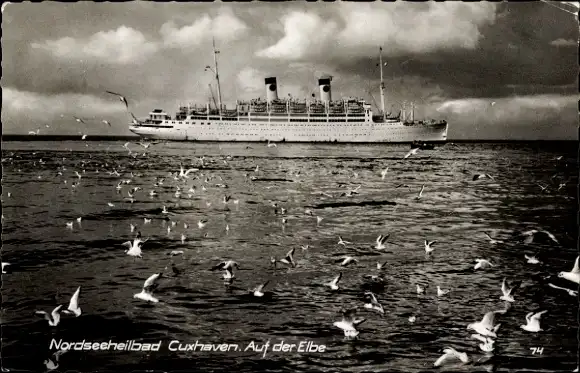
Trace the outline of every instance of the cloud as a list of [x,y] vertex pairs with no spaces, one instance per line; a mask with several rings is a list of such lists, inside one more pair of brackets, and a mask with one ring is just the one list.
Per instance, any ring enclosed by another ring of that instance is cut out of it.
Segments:
[[258,57],[298,60],[309,57],[330,58],[376,55],[378,46],[383,44],[385,55],[398,55],[404,53],[422,53],[445,49],[474,49],[482,36],[480,27],[491,24],[495,21],[496,5],[491,3],[470,3],[450,2],[443,5],[436,3],[397,3],[354,4],[342,3],[336,7],[337,20],[323,18],[316,14],[295,11],[281,18],[281,22],[284,26],[284,36],[273,45],[257,52]]
[[334,33],[338,31],[338,25],[332,21],[325,21],[316,14],[294,11],[288,15],[284,16],[282,20],[285,34],[276,44],[269,47],[256,53],[258,57],[289,59],[290,60],[299,59],[314,51],[318,51],[326,44],[332,41]]
[[570,39],[566,39],[560,38],[550,42],[550,45],[558,47],[577,46],[578,46],[578,41],[577,41]]
[[516,139],[545,140],[568,139],[577,138],[577,108],[578,96],[572,95],[543,94],[541,95],[507,97],[495,99],[475,98],[453,100],[431,107],[447,119],[450,124],[449,137],[456,139],[467,138],[490,139],[500,139],[507,138]]
[[244,92],[255,93],[260,92],[264,90],[264,81],[265,75],[263,72],[256,69],[247,67],[240,71],[237,75],[237,82],[239,86]]
[[57,58],[66,60],[75,59],[97,59],[111,63],[120,64],[131,64],[145,61],[150,55],[157,51],[158,47],[156,43],[148,41],[142,33],[129,27],[121,26],[115,30],[105,31],[100,31],[88,38],[84,39],[79,39],[71,37],[66,37],[55,40],[47,40],[42,43],[31,43],[31,48],[47,51]]
[[220,12],[213,20],[209,15],[205,15],[189,25],[178,28],[174,21],[170,21],[162,25],[160,31],[163,41],[164,46],[172,48],[189,48],[197,46],[207,42],[212,36],[223,42],[234,40],[243,35],[248,30],[248,26],[241,20],[234,15],[231,11],[224,8]]

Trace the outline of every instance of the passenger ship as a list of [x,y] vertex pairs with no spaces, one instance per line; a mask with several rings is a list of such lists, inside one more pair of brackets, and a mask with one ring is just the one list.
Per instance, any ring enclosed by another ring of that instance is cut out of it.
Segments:
[[182,141],[232,141],[251,142],[260,141],[283,142],[348,142],[353,143],[411,142],[415,141],[430,142],[447,141],[447,121],[405,121],[401,119],[401,112],[395,115],[385,112],[384,86],[382,66],[382,47],[380,51],[381,81],[380,89],[382,109],[378,114],[373,113],[370,104],[359,98],[332,100],[331,83],[332,77],[321,77],[318,81],[320,95],[318,99],[300,100],[292,98],[282,99],[278,97],[277,82],[276,77],[265,78],[266,100],[256,99],[244,102],[238,101],[235,108],[229,110],[222,104],[215,44],[214,42],[214,70],[210,66],[205,67],[215,73],[218,91],[218,101],[213,108],[209,104],[180,107],[177,113],[172,117],[160,109],[153,110],[147,119],[141,120],[134,117],[129,130],[143,138]]

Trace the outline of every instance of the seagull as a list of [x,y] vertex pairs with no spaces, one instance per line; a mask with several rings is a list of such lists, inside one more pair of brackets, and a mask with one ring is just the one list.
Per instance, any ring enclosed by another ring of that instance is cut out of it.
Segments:
[[59,312],[63,305],[60,305],[53,309],[53,310],[50,315],[47,312],[43,311],[35,311],[35,314],[39,315],[43,315],[46,320],[47,320],[49,325],[52,326],[56,326],[59,324],[60,320],[60,316]]
[[164,205],[161,212],[163,214],[167,214],[169,213],[166,206]]
[[478,174],[474,175],[472,180],[475,181],[479,180],[480,179],[488,178],[492,180],[494,180],[494,179],[491,175],[487,174]]
[[193,168],[186,170],[184,169],[183,165],[180,165],[180,171],[178,177],[181,178],[189,178],[189,173],[192,172],[199,171],[199,169],[197,168]]
[[128,103],[125,97],[117,93],[109,91],[106,91],[107,93],[115,95],[119,97],[120,101],[124,103],[127,109],[128,109]]
[[427,255],[430,255],[434,250],[434,248],[431,248],[431,244],[432,245],[438,241],[432,241],[430,242],[426,240],[424,242],[425,251]]
[[418,152],[420,148],[414,148],[410,150],[404,157],[404,159],[407,159],[408,158],[412,155],[414,155]]
[[151,223],[151,219],[145,218],[144,219],[144,224],[150,224]]
[[7,273],[4,269],[6,266],[11,265],[10,263],[6,262],[2,262],[2,274],[6,274]]
[[512,292],[514,288],[513,287],[508,289],[506,283],[506,278],[504,278],[502,283],[502,287],[501,290],[503,294],[500,298],[502,300],[509,302],[514,302],[514,299],[510,292]]
[[545,186],[541,184],[537,183],[537,184],[541,189],[542,192],[544,192],[548,190],[548,186],[546,184]]
[[38,135],[39,133],[39,129],[37,129],[35,133],[34,131],[29,131],[28,134],[31,135]]
[[416,199],[420,199],[422,196],[422,194],[425,188],[425,185],[422,185],[421,189],[417,197],[416,198]]
[[580,275],[579,260],[580,256],[576,258],[575,263],[573,269],[569,272],[565,272],[563,271],[558,274],[558,277],[563,278],[570,281],[577,283],[575,284],[580,284]]
[[256,287],[252,292],[253,296],[258,297],[263,297],[264,295],[263,288],[270,282],[268,281],[267,281],[262,284]]
[[382,264],[379,262],[376,263],[376,267],[379,272],[381,270],[387,265],[387,261],[383,262]]
[[478,334],[495,338],[497,337],[496,333],[499,328],[500,324],[494,325],[494,319],[496,313],[504,314],[507,310],[497,310],[495,311],[491,311],[485,314],[482,321],[476,323],[472,323],[467,326],[467,330],[471,329],[477,332]]
[[59,363],[60,356],[67,352],[69,350],[63,349],[60,350],[55,352],[51,357],[46,360],[43,361],[48,371],[56,370],[59,366],[58,361]]
[[296,267],[296,264],[293,258],[295,248],[294,248],[290,250],[283,259],[279,260],[274,259],[274,267],[276,262],[279,262],[290,265],[291,266],[294,268]]
[[524,330],[531,332],[537,332],[542,331],[544,330],[540,328],[540,319],[542,315],[543,314],[547,312],[547,310],[546,310],[539,312],[535,313],[531,312],[526,315],[526,320],[527,324],[525,325],[521,325],[520,327]]
[[409,317],[408,320],[410,323],[414,323],[416,320],[416,316],[413,315]]
[[338,236],[339,238],[338,244],[341,245],[346,246],[346,244],[352,244],[352,242],[344,241],[341,236]]
[[199,229],[203,229],[205,226],[207,222],[207,220],[199,220],[198,223],[198,227]]
[[417,294],[423,294],[425,290],[425,288],[421,286],[418,283],[416,286],[416,290]]
[[271,143],[270,140],[268,140],[267,145],[267,147],[276,147],[278,146],[274,143]]
[[382,250],[386,248],[385,243],[388,238],[389,238],[390,234],[386,234],[388,235],[379,235],[376,240],[376,244],[375,249],[378,250]]
[[491,244],[505,243],[504,242],[504,241],[493,239],[488,233],[484,232],[483,234],[487,236]]
[[234,267],[239,270],[239,266],[238,263],[232,260],[228,260],[219,263],[210,269],[213,271],[218,270],[227,270],[232,269],[232,271]]
[[78,305],[78,299],[80,292],[81,286],[79,286],[71,298],[69,305],[67,310],[63,310],[62,312],[68,314],[73,314],[77,317],[81,315],[81,309]]
[[556,239],[554,235],[547,231],[534,230],[530,230],[525,232],[524,232],[519,236],[524,236],[525,238],[523,242],[526,244],[531,244],[534,240],[542,238],[545,239],[547,238],[557,244],[559,244],[558,240]]
[[364,317],[363,319],[355,319],[354,316],[356,313],[356,309],[352,309],[348,310],[342,310],[343,316],[342,321],[334,322],[333,325],[343,330],[345,337],[355,337],[360,333],[354,328],[365,321]]
[[449,290],[444,290],[439,287],[441,286],[437,286],[437,293],[438,297],[440,297],[447,294],[448,292],[449,294]]
[[158,287],[158,283],[154,282],[161,276],[161,273],[155,273],[146,280],[140,293],[134,294],[134,298],[140,299],[146,301],[156,303],[160,301],[152,295],[153,291]]
[[338,262],[342,262],[341,263],[340,265],[345,267],[352,263],[357,263],[358,261],[358,260],[351,256],[344,256],[334,261]]
[[444,354],[435,361],[434,366],[438,367],[452,360],[459,360],[463,363],[467,363],[470,361],[469,360],[466,353],[460,353],[454,349],[452,348],[446,348],[443,350]]
[[141,248],[142,244],[149,240],[148,239],[142,240],[141,239],[141,235],[139,231],[136,237],[133,241],[134,242],[128,241],[124,242],[122,245],[126,246],[129,248],[126,252],[126,254],[132,256],[142,258],[141,254],[142,254]]
[[539,264],[540,262],[535,256],[531,256],[525,255],[523,256],[527,259],[527,263],[530,264]]
[[73,116],[77,122],[81,123],[86,124],[82,119],[75,116]]
[[371,301],[369,302],[371,303],[366,303],[364,304],[364,308],[376,311],[379,313],[384,314],[384,310],[382,306],[378,301],[375,295],[371,292],[365,292],[365,295],[369,297]]
[[67,222],[66,225],[66,227],[72,230],[73,228],[73,222]]
[[476,259],[475,262],[478,263],[474,266],[474,270],[480,269],[480,268],[484,269],[488,267],[488,266],[490,267],[494,266],[488,260],[482,259]]
[[551,283],[548,284],[548,285],[553,288],[558,289],[565,290],[569,295],[574,296],[578,296],[578,291],[573,290],[562,287],[559,287]]
[[110,122],[106,120],[102,120],[102,123],[106,124],[110,127],[111,127],[111,123]]
[[496,342],[491,338],[482,336],[478,334],[472,334],[472,338],[480,341],[484,343],[479,344],[480,349],[485,352],[492,352],[494,349],[493,344]]
[[385,179],[389,168],[388,167],[386,168],[385,169],[381,171],[381,179],[383,180]]
[[339,290],[339,288],[338,284],[342,276],[342,272],[338,272],[340,273],[331,281],[325,284],[325,285],[330,287],[331,290],[335,290],[333,291]]
[[323,218],[319,216],[315,217],[317,218],[317,225],[319,225],[323,219]]

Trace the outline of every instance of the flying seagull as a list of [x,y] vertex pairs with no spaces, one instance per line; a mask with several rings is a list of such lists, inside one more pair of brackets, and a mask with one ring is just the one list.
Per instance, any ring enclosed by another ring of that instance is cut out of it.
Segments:
[[79,306],[78,305],[78,300],[80,292],[81,286],[79,286],[71,298],[69,305],[67,310],[63,310],[62,312],[68,314],[73,314],[77,317],[81,315],[81,310]]
[[126,99],[123,95],[114,92],[108,91],[106,91],[107,93],[115,95],[119,97],[120,101],[124,103],[127,109],[128,109],[128,103]]

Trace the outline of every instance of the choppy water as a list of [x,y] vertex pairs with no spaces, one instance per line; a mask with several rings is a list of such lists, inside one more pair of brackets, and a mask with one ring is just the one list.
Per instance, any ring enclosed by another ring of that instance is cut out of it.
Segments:
[[[576,227],[577,144],[559,146],[479,144],[450,145],[402,159],[409,146],[362,145],[280,144],[274,149],[261,144],[156,144],[146,150],[133,143],[128,147],[139,151],[139,157],[130,156],[121,142],[3,143],[3,239],[2,261],[12,263],[2,277],[2,366],[12,370],[45,371],[43,361],[56,351],[49,349],[51,340],[98,342],[163,342],[159,351],[70,351],[61,356],[59,370],[90,372],[143,370],[214,372],[429,372],[445,346],[467,353],[472,363],[442,369],[462,372],[497,371],[572,371],[577,365],[578,299],[548,286],[548,282],[575,290],[575,285],[557,277],[558,272],[571,270],[576,256]],[[512,308],[496,321],[501,323],[494,354],[485,358],[465,326],[481,319],[485,312],[503,308],[500,287],[504,276],[511,283],[520,282]],[[151,305],[133,298],[146,278],[170,265],[170,250],[185,250],[185,255],[172,258],[182,273],[177,278],[167,269],[155,294],[162,302]],[[269,352],[168,351],[172,339],[186,343],[233,343],[243,349],[253,340],[258,346],[270,340]],[[55,328],[33,312],[65,304],[80,284],[81,317],[64,316]],[[361,306],[359,316],[366,317],[357,340],[347,340],[333,322],[341,319],[340,309]],[[534,227],[552,232],[560,243],[522,244],[511,235]],[[220,273],[208,270],[222,259],[236,259],[240,264],[233,290],[225,287]],[[144,245],[142,260],[127,256],[123,242],[134,238],[129,226],[134,223],[149,241]],[[325,352],[273,352],[271,346],[282,341],[297,344],[304,340],[327,346]],[[167,172],[179,170],[179,164],[198,167],[200,156],[206,156],[201,178],[175,181]],[[527,312],[549,310],[541,319],[543,331],[537,334],[520,330]],[[297,268],[271,270],[270,256],[282,257],[290,248],[296,248]],[[365,290],[373,290],[386,310],[384,316],[362,309]],[[384,286],[372,285],[362,275],[374,273],[377,261],[387,261]],[[271,299],[261,300],[246,296],[246,291],[267,280]],[[341,291],[334,293],[319,285],[329,281],[342,270]],[[390,235],[384,254],[371,249],[379,233]],[[356,255],[358,265],[341,268],[334,260],[344,254]],[[472,270],[475,258],[488,258],[495,267],[481,271]],[[437,240],[432,258],[425,258],[423,240]],[[133,204],[124,199],[130,187],[140,186]],[[537,255],[542,265],[527,264],[523,254]],[[475,173],[489,173],[496,179],[471,181]],[[416,283],[429,284],[425,296],[416,295]],[[505,243],[492,245],[482,232],[488,232]],[[127,178],[132,181],[118,193],[115,186]],[[436,285],[451,292],[438,299]],[[275,213],[274,202],[288,211],[283,215]],[[339,196],[360,185],[357,195]],[[338,246],[338,235],[354,244]],[[166,177],[162,186],[153,187],[157,177]],[[75,170],[83,177],[75,189],[70,184],[78,179]],[[201,218],[209,221],[202,230],[196,224]],[[163,204],[169,209],[168,217],[160,214]],[[224,194],[233,197],[226,206],[222,201]],[[388,174],[382,181],[380,171],[388,166]],[[421,199],[415,199],[423,183],[425,188]],[[151,188],[158,192],[158,197],[148,197]],[[182,187],[182,195],[175,197],[176,186]],[[121,176],[109,175],[114,168]],[[545,192],[537,184],[549,185]],[[316,215],[324,218],[317,226]],[[189,187],[196,187],[190,199]],[[65,225],[74,222],[72,231]],[[534,354],[532,348],[544,348]]]

